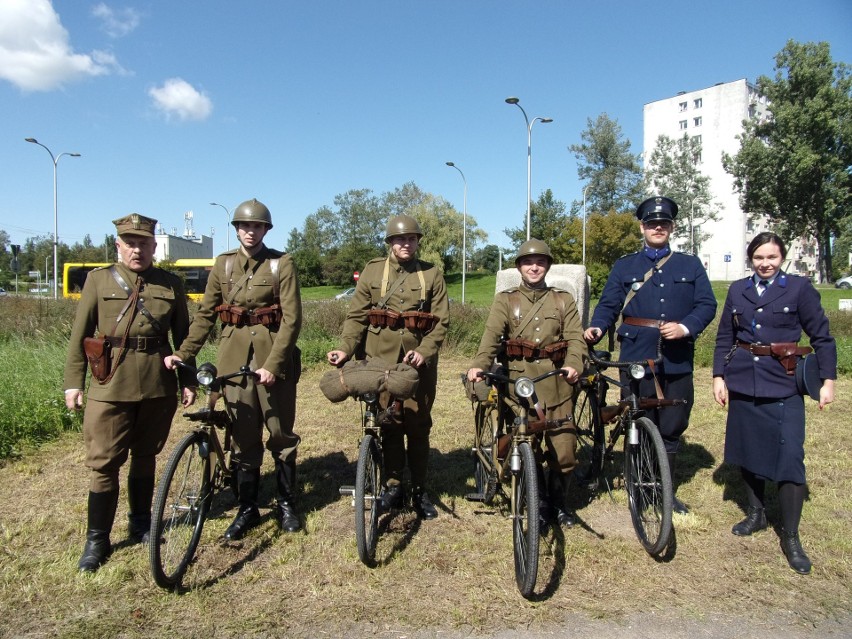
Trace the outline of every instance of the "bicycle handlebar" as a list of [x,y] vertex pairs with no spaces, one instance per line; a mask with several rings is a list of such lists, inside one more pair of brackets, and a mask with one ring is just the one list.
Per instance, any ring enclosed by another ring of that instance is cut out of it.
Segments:
[[[588,348],[590,360],[599,368],[603,369],[608,368],[626,369],[632,366],[637,365],[647,366],[650,360],[628,361],[617,361],[609,360],[598,357],[592,344]],[[656,358],[650,361],[655,367],[660,365],[662,361],[662,355],[659,347]]]
[[[190,371],[195,377],[198,382],[203,386],[215,389],[227,380],[242,376],[250,376],[257,379],[257,374],[251,370],[249,366],[243,366],[238,371],[218,376],[216,367],[211,363],[205,363],[196,368],[179,360],[175,360],[175,365]],[[212,377],[206,384],[202,379],[207,379],[208,375]]]

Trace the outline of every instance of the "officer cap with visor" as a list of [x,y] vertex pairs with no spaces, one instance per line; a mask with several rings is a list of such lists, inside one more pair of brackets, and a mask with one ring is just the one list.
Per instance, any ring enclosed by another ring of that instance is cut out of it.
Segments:
[[635,214],[641,223],[662,222],[673,222],[677,215],[678,211],[678,206],[671,198],[660,196],[656,196],[644,200],[637,208]]
[[113,220],[118,236],[131,235],[135,235],[145,237],[154,237],[157,220],[135,213]]

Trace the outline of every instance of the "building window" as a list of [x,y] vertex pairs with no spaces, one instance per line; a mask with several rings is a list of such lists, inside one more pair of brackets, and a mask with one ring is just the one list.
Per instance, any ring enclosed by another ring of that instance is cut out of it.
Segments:
[[700,117],[697,117],[693,118],[694,124],[694,126],[698,127],[702,125],[702,117],[698,116]]
[[696,135],[692,138],[699,144],[703,143],[702,142],[702,136],[700,135]]
[[687,110],[687,102],[680,102],[679,105],[679,111],[682,112]]
[[693,108],[697,109],[702,107],[703,105],[703,98],[695,98],[694,101]]
[[687,128],[687,120],[682,120],[679,122],[679,126],[680,130],[686,130]]

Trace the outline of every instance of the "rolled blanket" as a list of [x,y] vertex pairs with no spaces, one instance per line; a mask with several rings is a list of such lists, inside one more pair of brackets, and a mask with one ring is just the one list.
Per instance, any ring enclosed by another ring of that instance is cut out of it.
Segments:
[[391,365],[377,357],[367,360],[356,360],[348,361],[341,367],[324,374],[320,381],[320,387],[324,395],[332,402],[339,402],[349,397],[356,397],[367,392],[389,392],[392,397],[405,400],[414,396],[419,382],[419,376],[416,370],[408,364],[400,363]]

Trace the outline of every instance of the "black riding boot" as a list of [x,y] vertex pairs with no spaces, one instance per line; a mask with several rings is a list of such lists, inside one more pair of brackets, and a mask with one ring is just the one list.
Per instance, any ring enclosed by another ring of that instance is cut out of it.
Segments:
[[675,474],[675,469],[676,453],[667,453],[668,462],[670,471],[672,487],[672,506],[673,512],[680,514],[687,514],[690,512],[688,507],[676,497],[675,493],[676,489]]
[[107,561],[112,551],[110,540],[110,532],[113,524],[118,502],[118,490],[99,493],[89,492],[88,499],[87,531],[85,544],[82,555],[78,563],[78,569],[82,572],[94,572]]
[[243,538],[248,531],[260,522],[260,514],[257,506],[260,475],[260,468],[246,470],[238,470],[237,477],[237,483],[239,510],[237,515],[224,534],[225,539],[235,541]]
[[128,503],[129,507],[128,520],[128,527],[129,539],[131,543],[148,543],[151,524],[151,506],[154,489],[154,477],[145,477],[143,478],[128,478]]
[[797,484],[790,482],[780,482],[778,492],[782,523],[781,542],[781,547],[790,567],[800,574],[809,574],[812,566],[811,562],[801,545],[798,532],[798,527],[806,491],[806,486],[802,484]]
[[748,536],[760,530],[766,529],[768,525],[765,512],[764,503],[764,496],[765,482],[746,469],[742,469],[741,472],[744,482],[748,503],[748,509],[746,518],[732,527],[732,534],[739,536]]
[[556,470],[549,469],[548,472],[549,495],[552,512],[555,516],[555,520],[563,527],[568,528],[572,527],[576,522],[575,514],[567,506],[568,480],[568,476]]
[[295,502],[296,470],[294,461],[285,462],[275,459],[275,472],[278,495],[275,510],[276,520],[280,529],[287,532],[297,532],[302,528],[297,514]]

